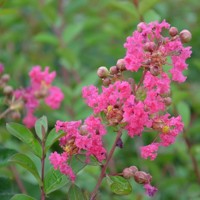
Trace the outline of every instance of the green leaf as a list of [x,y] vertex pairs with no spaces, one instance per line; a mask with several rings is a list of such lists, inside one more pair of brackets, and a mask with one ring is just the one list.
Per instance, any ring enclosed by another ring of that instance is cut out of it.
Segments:
[[43,133],[42,135],[43,129],[44,127],[45,134],[46,134],[48,130],[48,125],[47,118],[48,117],[44,116],[40,118],[36,121],[35,125],[35,129],[36,133],[41,140],[42,140],[43,136],[42,137]]
[[58,40],[56,36],[52,34],[47,32],[42,32],[44,33],[40,33],[38,34],[33,38],[35,42],[46,43],[52,45],[56,45],[58,44]]
[[131,193],[132,191],[132,187],[127,179],[124,178],[120,176],[112,176],[114,177],[110,177],[110,178],[112,182],[110,185],[111,191],[115,193],[115,194],[122,195],[127,195]]
[[69,180],[66,175],[62,174],[57,170],[54,170],[52,167],[47,173],[45,176],[44,181],[44,185],[45,193],[48,194],[62,187],[69,182]]
[[20,165],[24,168],[28,170],[36,179],[38,181],[39,185],[42,185],[42,182],[37,170],[37,169],[33,161],[27,156],[23,154],[19,153],[18,153],[14,155],[8,160],[11,162],[12,162],[16,163]]
[[182,101],[178,103],[177,106],[177,110],[180,115],[181,115],[183,122],[185,126],[185,128],[188,128],[189,124],[190,124],[191,112],[188,104],[183,101]]
[[12,15],[17,14],[17,10],[16,9],[12,9],[8,8],[6,9],[0,9],[0,16],[7,15]]
[[10,200],[34,200],[36,199],[32,197],[24,194],[17,194],[13,196]]
[[6,200],[10,199],[13,195],[12,186],[13,186],[12,184],[12,180],[8,178],[4,177],[0,177],[0,199],[2,200]]
[[0,150],[0,167],[8,165],[10,163],[8,161],[11,156],[17,153],[16,151],[12,149],[4,148],[1,147]]
[[155,5],[159,0],[142,0],[141,2],[140,0],[139,7],[139,12],[142,16],[143,15]]
[[84,200],[85,198],[85,197],[81,190],[77,185],[73,184],[72,184],[69,189],[68,194],[67,192],[68,199],[79,200]]
[[55,128],[51,130],[47,137],[45,145],[45,152],[47,152],[50,147],[60,138],[66,134],[67,133],[61,132],[56,132]]
[[14,123],[7,123],[6,126],[7,130],[14,136],[16,137],[29,146],[33,153],[40,158],[42,157],[42,149],[40,143],[34,137],[31,131],[24,126],[20,124]]
[[63,41],[68,44],[74,40],[78,35],[79,34],[80,34],[83,29],[83,23],[77,23],[73,24],[69,24],[65,29],[63,32]]
[[152,22],[153,21],[158,21],[162,18],[153,10],[151,10],[147,11],[144,15],[144,21],[148,23]]

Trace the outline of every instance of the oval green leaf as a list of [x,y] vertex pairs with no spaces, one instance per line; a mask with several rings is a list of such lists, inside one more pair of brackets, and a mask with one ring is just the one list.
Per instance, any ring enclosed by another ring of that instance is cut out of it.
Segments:
[[116,194],[121,195],[127,195],[131,193],[132,191],[132,187],[128,180],[120,176],[114,176],[109,178],[113,181],[110,185],[111,191]]
[[44,181],[44,185],[45,193],[48,194],[62,187],[69,182],[69,180],[66,175],[62,174],[57,170],[54,170],[52,167],[47,173],[45,176]]
[[10,200],[36,200],[36,199],[30,196],[23,194],[17,194],[13,196]]
[[16,150],[5,148],[0,148],[0,167],[5,166],[9,164],[9,162],[8,162],[10,157],[18,152],[14,151]]
[[16,123],[7,123],[6,126],[7,130],[14,136],[16,137],[29,146],[31,150],[34,154],[40,158],[42,157],[42,149],[40,144],[36,138],[34,138],[34,136],[31,131],[24,126],[20,124]]
[[45,116],[43,116],[37,120],[35,124],[35,129],[36,133],[41,140],[42,140],[43,136],[43,128],[45,132],[45,134],[46,134],[48,130],[48,124],[47,117]]
[[81,190],[77,185],[73,184],[72,184],[69,189],[68,194],[67,192],[68,199],[79,200],[84,200],[85,198],[85,197]]
[[23,154],[19,153],[18,153],[14,155],[9,159],[9,162],[13,162],[16,163],[20,165],[24,168],[28,170],[36,179],[38,181],[39,185],[42,185],[42,182],[37,170],[37,169],[33,161],[27,156]]

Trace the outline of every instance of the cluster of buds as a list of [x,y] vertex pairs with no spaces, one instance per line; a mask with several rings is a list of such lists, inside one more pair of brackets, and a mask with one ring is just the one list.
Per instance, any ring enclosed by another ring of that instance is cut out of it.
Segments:
[[127,179],[132,178],[134,178],[135,182],[139,184],[142,184],[143,185],[147,195],[151,197],[157,192],[157,188],[153,186],[151,186],[151,184],[152,176],[149,174],[143,171],[139,171],[137,167],[136,166],[132,166],[128,168],[125,168],[122,173],[123,177]]
[[118,80],[121,80],[122,76],[122,72],[126,71],[126,69],[124,59],[119,59],[116,64],[115,66],[111,66],[108,70],[108,68],[104,66],[99,67],[97,71],[97,73],[98,77],[102,79],[102,82],[104,86],[107,86],[112,83]]

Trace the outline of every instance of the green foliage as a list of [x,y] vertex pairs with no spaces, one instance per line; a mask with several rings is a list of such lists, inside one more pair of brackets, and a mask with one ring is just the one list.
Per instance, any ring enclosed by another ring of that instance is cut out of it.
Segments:
[[10,157],[16,153],[16,151],[12,149],[4,148],[1,147],[0,150],[0,167],[8,165],[9,161],[8,163]]
[[68,199],[81,200],[86,200],[81,190],[77,185],[73,184],[72,184],[69,189],[68,194],[67,192]]
[[27,195],[23,194],[17,194],[13,196],[10,200],[35,200],[35,198],[33,198]]

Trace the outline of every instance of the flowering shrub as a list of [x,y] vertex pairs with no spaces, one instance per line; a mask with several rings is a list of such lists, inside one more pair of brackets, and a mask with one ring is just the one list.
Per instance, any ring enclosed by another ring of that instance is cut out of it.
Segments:
[[[85,162],[89,164],[91,156],[95,157],[102,167],[99,179],[90,199],[95,199],[97,192],[102,180],[106,175],[106,169],[116,147],[123,147],[119,143],[123,143],[121,139],[122,134],[128,134],[132,139],[136,136],[141,136],[144,131],[147,130],[158,133],[150,144],[140,147],[142,158],[154,160],[157,156],[159,147],[171,145],[175,140],[177,135],[183,131],[183,123],[180,116],[172,117],[167,110],[172,101],[170,95],[170,87],[171,81],[183,82],[187,79],[183,74],[183,70],[187,69],[186,59],[190,57],[191,53],[190,47],[185,47],[182,45],[191,39],[190,31],[184,30],[179,33],[175,27],[171,27],[165,20],[160,23],[154,22],[147,24],[143,22],[138,25],[137,29],[132,36],[128,37],[124,46],[127,50],[124,58],[117,61],[116,66],[112,66],[109,70],[103,66],[98,69],[97,74],[102,80],[103,85],[100,93],[94,85],[83,87],[82,93],[87,105],[93,109],[93,114],[87,118],[84,122],[78,121],[65,122],[57,121],[56,126],[56,131],[64,132],[64,136],[60,138],[60,145],[63,150],[61,154],[55,152],[50,155],[50,160],[55,169],[59,169],[61,173],[67,175],[74,183],[76,176],[70,164],[72,155],[85,154],[86,158]],[[126,178],[134,177],[136,182],[144,185],[146,192],[149,196],[153,196],[157,190],[155,187],[151,186],[151,175],[137,169],[134,165],[123,171],[122,175]],[[110,152],[108,153],[103,143],[103,136],[107,133],[106,128],[110,126],[116,128],[117,132],[115,141]],[[142,70],[141,80],[137,83],[130,74]],[[168,36],[164,36],[163,31],[168,31]],[[126,77],[125,73],[129,73],[129,78]]]

